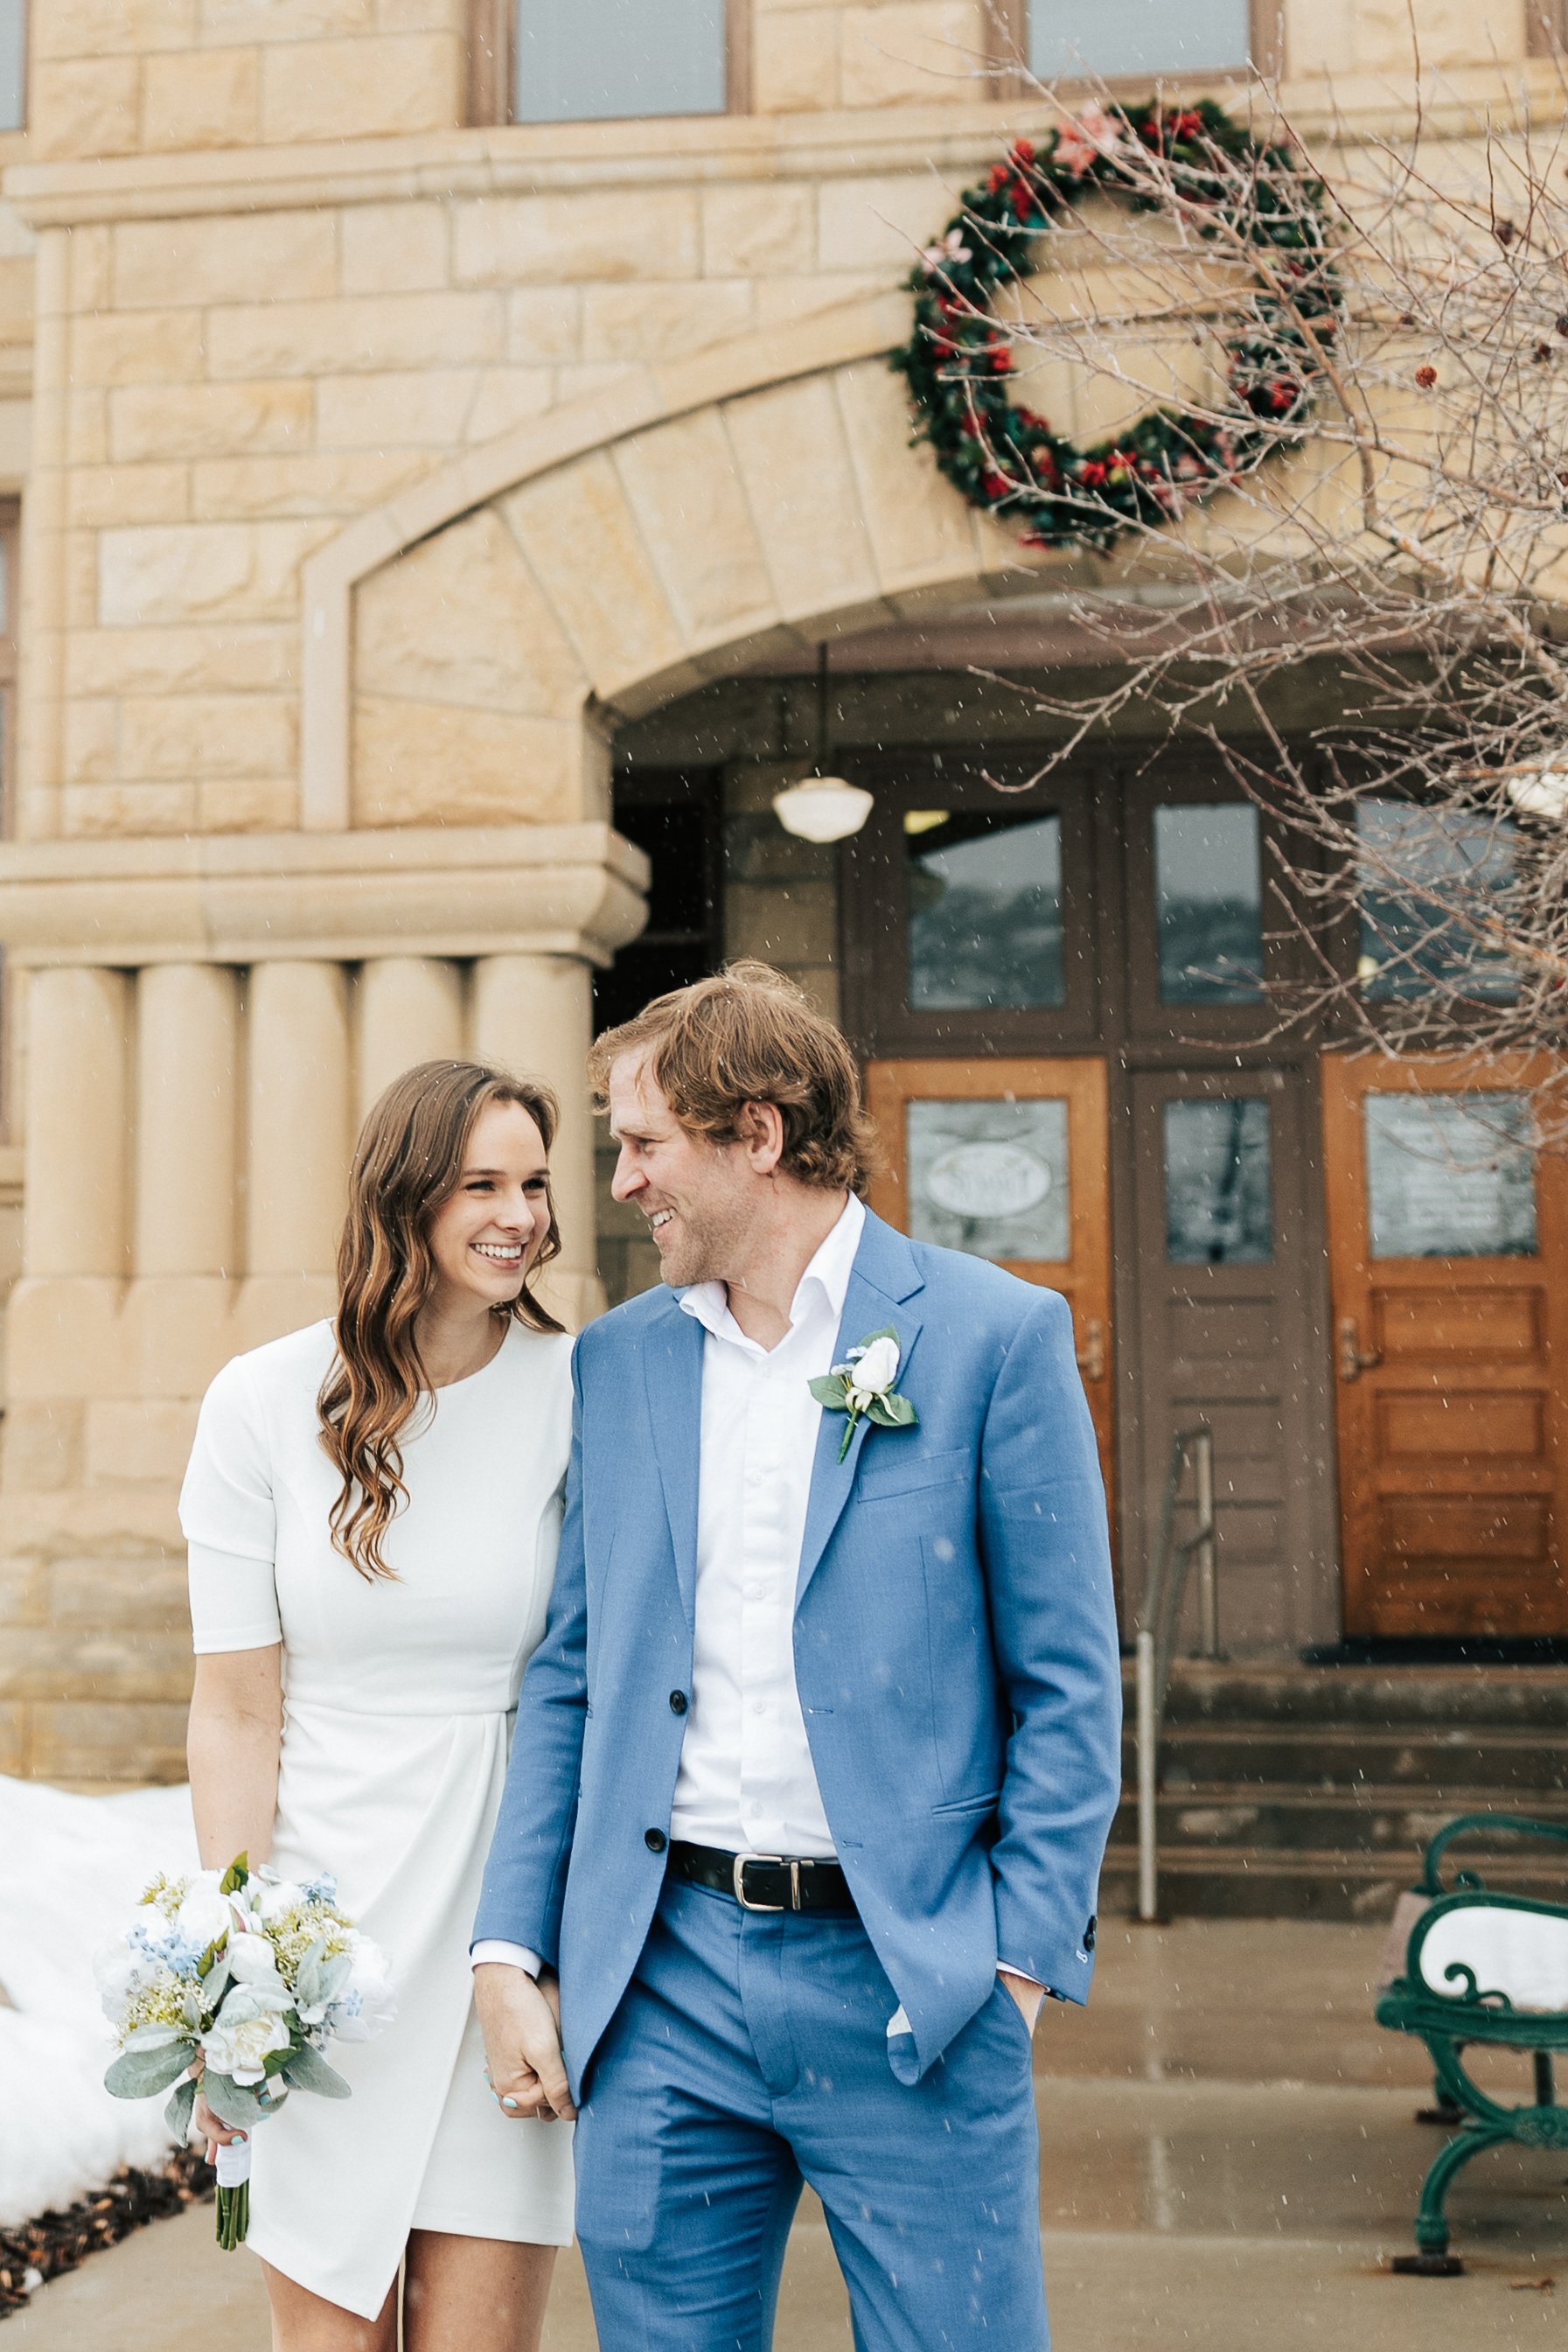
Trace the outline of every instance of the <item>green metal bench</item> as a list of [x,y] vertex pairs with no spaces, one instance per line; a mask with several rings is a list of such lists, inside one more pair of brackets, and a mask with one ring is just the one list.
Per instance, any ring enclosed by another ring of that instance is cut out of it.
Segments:
[[[1568,1825],[1500,1814],[1464,1816],[1446,1825],[1427,1847],[1422,1876],[1396,1916],[1411,1921],[1401,1972],[1383,1990],[1375,2012],[1379,2024],[1422,2038],[1433,2061],[1439,2107],[1434,2120],[1452,2121],[1457,2130],[1427,2171],[1415,2223],[1416,2253],[1396,2259],[1395,2271],[1432,2275],[1458,2275],[1464,2263],[1450,2252],[1445,2200],[1457,2173],[1482,2150],[1502,2145],[1568,2149],[1568,2106],[1559,2102],[1554,2083],[1553,2053],[1568,2051],[1568,1903],[1558,1905],[1487,1888],[1475,1871],[1457,1870],[1450,1889],[1442,1885],[1442,1864],[1449,1847],[1462,1838],[1504,1833],[1568,1845]],[[1502,2105],[1474,2083],[1462,2061],[1469,2047],[1512,2048],[1533,2056],[1533,2101]]]

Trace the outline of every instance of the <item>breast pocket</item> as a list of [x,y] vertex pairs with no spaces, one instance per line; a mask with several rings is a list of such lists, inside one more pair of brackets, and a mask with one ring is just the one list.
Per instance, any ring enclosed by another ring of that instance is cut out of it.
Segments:
[[880,1460],[862,1461],[856,1485],[855,1498],[858,1502],[881,1502],[919,1494],[936,1488],[957,1489],[973,1481],[977,1457],[968,1448],[923,1454],[912,1451],[896,1459],[901,1433],[872,1430],[866,1437],[868,1450],[884,1440],[886,1448]]

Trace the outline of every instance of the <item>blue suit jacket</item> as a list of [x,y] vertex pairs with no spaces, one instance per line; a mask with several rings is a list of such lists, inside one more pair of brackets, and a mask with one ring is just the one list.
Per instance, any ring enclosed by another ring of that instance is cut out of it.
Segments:
[[[998,1956],[1071,2000],[1088,1991],[1097,1879],[1120,1785],[1120,1670],[1103,1490],[1065,1300],[972,1257],[914,1243],[868,1214],[847,1293],[836,1358],[879,1328],[894,1327],[902,1350],[899,1385],[920,1416],[915,1429],[881,1430],[862,1420],[841,1465],[841,1418],[823,1413],[800,1565],[794,1633],[797,1685],[825,1813],[863,1924],[913,2028],[889,2042],[894,2074],[916,2080],[989,1995]],[[559,1970],[565,2052],[574,2094],[634,1969],[659,1897],[684,1724],[670,1697],[691,1688],[704,1328],[663,1287],[590,1325],[574,1351],[576,1409],[565,1520],[548,1632],[527,1669],[506,1791],[473,1933],[533,1947]]]

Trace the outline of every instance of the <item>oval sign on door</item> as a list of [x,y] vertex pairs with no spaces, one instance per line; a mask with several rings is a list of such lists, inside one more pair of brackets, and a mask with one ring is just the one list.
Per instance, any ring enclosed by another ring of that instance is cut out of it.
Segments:
[[932,1199],[949,1213],[967,1218],[1000,1218],[1022,1214],[1040,1202],[1051,1189],[1051,1172],[1042,1160],[1021,1146],[1007,1141],[977,1141],[958,1145],[939,1156],[927,1170],[925,1187]]

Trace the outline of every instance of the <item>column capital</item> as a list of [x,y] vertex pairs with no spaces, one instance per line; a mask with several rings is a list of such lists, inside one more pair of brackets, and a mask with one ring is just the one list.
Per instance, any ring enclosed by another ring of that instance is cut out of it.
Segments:
[[284,958],[354,961],[379,956],[476,957],[520,951],[570,956],[602,965],[643,927],[648,866],[643,854],[602,822],[489,827],[409,827],[317,834],[242,835],[0,844],[0,931],[12,964],[140,966],[171,961],[252,964]]

